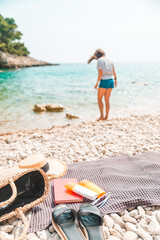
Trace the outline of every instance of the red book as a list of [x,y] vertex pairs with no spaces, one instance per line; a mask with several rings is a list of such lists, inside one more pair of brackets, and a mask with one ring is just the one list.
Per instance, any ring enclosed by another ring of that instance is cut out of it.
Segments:
[[65,183],[66,185],[69,181],[70,182],[78,183],[76,178],[73,178],[69,179],[56,179],[52,180],[54,181],[54,196],[55,204],[68,203],[74,203],[83,202],[83,197],[69,190],[65,187]]

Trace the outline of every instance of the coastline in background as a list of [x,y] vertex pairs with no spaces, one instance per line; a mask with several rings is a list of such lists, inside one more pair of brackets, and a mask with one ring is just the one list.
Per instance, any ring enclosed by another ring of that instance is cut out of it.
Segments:
[[[88,120],[95,120],[99,115],[97,103],[97,94],[94,86],[97,76],[96,64],[94,63],[90,65],[83,63],[75,63],[73,64],[62,64],[58,66],[52,66],[29,68],[20,69],[13,71],[9,71],[0,73],[0,132],[4,132],[24,129],[45,128],[49,128],[55,125],[65,125],[69,123],[74,124]],[[111,110],[109,118],[118,117],[126,117],[131,115],[156,114],[160,107],[160,63],[117,63],[115,66],[118,78],[118,87],[112,91],[111,100]],[[35,104],[62,104],[67,108],[61,113],[34,113],[32,110]],[[72,113],[81,116],[82,118],[73,120],[69,120],[65,118],[66,113]]]
[[38,60],[34,58],[27,56],[18,56],[14,54],[11,54],[0,51],[0,73],[4,67],[4,69],[14,69],[27,67],[44,66],[58,65],[60,64],[56,64],[45,62],[47,61]]

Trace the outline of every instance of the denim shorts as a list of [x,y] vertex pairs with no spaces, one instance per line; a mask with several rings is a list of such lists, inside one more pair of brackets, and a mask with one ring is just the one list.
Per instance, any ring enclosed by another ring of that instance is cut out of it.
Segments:
[[107,79],[105,80],[101,79],[100,81],[99,88],[106,88],[104,89],[114,88],[114,80],[112,79]]

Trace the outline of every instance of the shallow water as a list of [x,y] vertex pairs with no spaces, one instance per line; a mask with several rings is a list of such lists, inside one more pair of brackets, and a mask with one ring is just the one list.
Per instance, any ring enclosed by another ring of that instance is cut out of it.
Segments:
[[[77,63],[75,64],[62,64],[58,66],[52,66],[28,68],[7,71],[0,74],[0,131],[8,131],[21,129],[40,128],[49,128],[54,125],[64,125],[70,123],[77,123],[85,120],[96,119],[99,114],[97,104],[95,85],[97,77],[96,63],[88,65],[84,63]],[[155,113],[160,110],[160,63],[116,63],[115,68],[117,73],[118,83],[118,87],[112,91],[111,100],[111,107],[110,118],[117,116],[127,116],[131,114],[151,113]],[[39,103],[50,104],[63,104],[66,108],[63,113],[34,113],[32,110],[35,104]],[[80,115],[82,118],[78,120],[69,120],[65,118],[65,113],[72,113]]]

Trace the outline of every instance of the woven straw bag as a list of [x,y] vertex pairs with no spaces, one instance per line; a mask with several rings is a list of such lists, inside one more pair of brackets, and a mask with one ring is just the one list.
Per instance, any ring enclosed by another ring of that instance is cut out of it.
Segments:
[[25,216],[23,213],[40,203],[45,199],[48,194],[49,190],[49,182],[48,178],[46,174],[43,170],[39,168],[25,169],[20,169],[16,167],[4,169],[0,173],[0,222],[1,222],[14,216],[17,216],[21,218],[24,225],[23,231],[20,237],[15,240],[23,240],[27,233],[29,225]]

